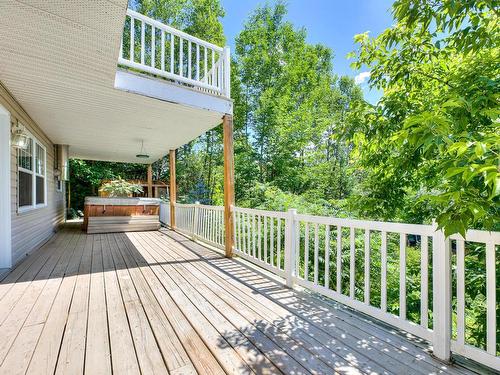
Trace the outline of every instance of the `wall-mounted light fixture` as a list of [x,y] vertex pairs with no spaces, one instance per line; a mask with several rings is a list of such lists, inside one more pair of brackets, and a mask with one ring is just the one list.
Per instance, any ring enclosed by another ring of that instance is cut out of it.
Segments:
[[11,140],[11,146],[15,148],[22,149],[26,149],[28,146],[29,139],[24,127],[20,124],[19,123],[15,125],[14,125],[12,129]]

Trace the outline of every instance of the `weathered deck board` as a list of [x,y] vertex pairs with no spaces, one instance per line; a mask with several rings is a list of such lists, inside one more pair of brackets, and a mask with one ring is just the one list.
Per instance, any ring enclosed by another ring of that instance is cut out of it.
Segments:
[[29,256],[0,281],[0,373],[17,374],[80,374],[150,374],[222,374],[276,374],[283,373],[306,374],[370,374],[423,374],[436,373],[467,374],[467,370],[438,362],[419,346],[361,316],[337,304],[331,304],[309,294],[285,288],[282,284],[238,260],[231,260],[173,232],[163,231],[87,235],[74,226],[67,226],[39,250]]
[[[222,296],[239,296],[242,303],[260,312],[260,316],[270,324],[276,324],[280,330],[311,346],[323,358],[330,363],[335,363],[337,367],[345,366],[345,362],[350,359],[350,365],[357,364],[360,368],[381,373],[388,371],[404,372],[410,368],[415,373],[425,374],[442,371],[446,366],[438,364],[418,348],[419,353],[408,351],[415,347],[397,336],[389,335],[380,328],[378,337],[370,333],[369,323],[363,322],[362,326],[369,329],[364,331],[358,328],[361,319],[347,315],[342,309],[327,309],[327,315],[319,315],[317,302],[311,303],[311,298],[299,298],[300,294],[292,291],[284,290],[275,282],[219,256],[197,244],[192,243],[187,245],[198,249],[197,253],[218,267],[211,266],[206,262],[194,262],[198,255],[184,251],[182,246],[163,238],[164,242],[169,243],[169,248],[185,259],[191,265],[200,269],[199,277],[205,276],[204,282],[216,290],[221,285],[225,290],[218,293]],[[332,356],[330,361],[327,355],[333,356],[323,349],[331,349],[346,358],[342,361]],[[343,337],[342,346],[338,345],[337,337]],[[239,281],[230,275],[239,274]],[[243,285],[240,281],[248,281],[248,286]],[[309,339],[316,338],[316,342]],[[278,298],[272,297],[275,293]],[[191,269],[190,273],[196,273]]]

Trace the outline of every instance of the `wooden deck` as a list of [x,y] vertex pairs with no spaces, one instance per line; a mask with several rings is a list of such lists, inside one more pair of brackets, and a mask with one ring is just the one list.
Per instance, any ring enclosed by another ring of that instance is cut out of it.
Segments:
[[245,374],[249,373],[278,374],[329,374],[338,373],[425,374],[444,373],[467,374],[463,368],[445,365],[433,359],[423,347],[337,304],[327,302],[307,293],[288,289],[280,283],[239,261],[226,259],[219,254],[170,231],[86,235],[74,226],[67,226],[42,248],[27,258],[3,278],[0,284],[0,373],[73,374],[167,374]]

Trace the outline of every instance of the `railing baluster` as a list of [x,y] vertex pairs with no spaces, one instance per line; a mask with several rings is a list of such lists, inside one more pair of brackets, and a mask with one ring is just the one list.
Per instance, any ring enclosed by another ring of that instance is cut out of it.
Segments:
[[174,74],[175,72],[175,36],[172,34],[170,34],[170,73]]
[[183,39],[181,36],[179,39],[179,74],[182,78],[183,76],[183,58],[184,60],[183,51]]
[[387,234],[384,230],[381,233],[381,308],[383,312],[387,311]]
[[222,66],[223,58],[221,53],[219,53],[218,68],[218,79],[217,86],[221,91],[222,93],[222,71],[223,73]]
[[145,58],[145,22],[143,21],[141,21],[141,64],[145,65],[144,64]]
[[366,229],[365,231],[364,246],[365,244],[364,274],[365,272],[364,279],[364,301],[366,304],[370,304],[370,267],[371,263],[370,258],[370,230]]
[[156,42],[155,37],[156,39],[155,32],[156,34],[154,25],[150,28],[152,29],[151,40],[151,65],[154,69],[156,65],[155,61],[156,47]]
[[207,238],[207,227],[208,223],[207,216],[207,210],[205,209],[203,209],[203,238]]
[[336,290],[338,293],[342,293],[342,228],[341,226],[337,226],[337,249],[336,270],[336,278],[337,276],[336,285]]
[[355,229],[354,227],[350,227],[350,296],[353,300],[355,297]]
[[457,281],[457,318],[456,322],[457,326],[457,342],[462,345],[465,343],[465,244],[463,239],[457,239],[456,242],[456,247],[457,275],[456,273]]
[[207,65],[208,61],[207,52],[207,47],[204,46],[204,74],[203,81],[206,83],[208,83],[207,76],[207,69],[208,69]]
[[486,342],[487,352],[492,355],[496,355],[497,348],[496,347],[496,335],[497,331],[496,312],[496,290],[497,286],[496,281],[496,271],[495,244],[491,240],[486,243],[486,305],[486,315],[487,323],[486,321],[487,335]]
[[256,255],[256,240],[255,219],[255,215],[252,215],[252,248],[253,256],[255,259]]
[[281,218],[278,218],[277,221],[277,265],[278,269],[281,269],[281,250],[282,252],[281,245]]
[[212,64],[211,67],[211,84],[214,85],[214,81],[215,65],[215,52],[212,48],[211,53]]
[[135,35],[135,20],[132,16],[131,18],[131,22],[130,39],[130,56],[129,60],[133,62],[134,60],[134,53]]
[[305,231],[304,250],[304,279],[308,281],[308,277],[309,271],[308,272],[309,257],[309,222],[306,222],[305,227]]
[[314,235],[314,284],[316,285],[318,284],[319,272],[319,227],[318,223],[315,224]]
[[325,267],[324,272],[325,276],[324,283],[325,288],[329,289],[330,269],[330,227],[329,225],[325,225]]
[[399,315],[401,319],[406,319],[406,233],[400,233],[400,281],[399,304]]
[[162,29],[161,31],[161,70],[164,71],[165,71],[165,33]]
[[270,219],[270,265],[273,266],[274,264],[274,218],[272,217],[268,218]]
[[[296,277],[299,277],[300,273],[299,263],[300,259],[300,236],[301,238],[300,231],[300,222],[299,220],[295,220],[295,226],[294,230],[295,236],[294,248],[295,254],[295,269],[294,273]],[[296,211],[294,211],[294,216],[296,215]]]
[[247,237],[246,218],[246,213],[242,212],[241,216],[242,234],[242,250],[246,255],[247,251],[247,245],[246,247],[247,241]]
[[262,245],[261,226],[261,217],[262,216],[258,215],[258,253],[258,259],[262,260]]
[[247,249],[249,256],[251,253],[252,249],[252,245],[251,241],[252,237],[251,228],[251,216],[249,212],[247,215]]
[[191,79],[192,77],[192,66],[191,68],[192,61],[192,57],[191,59],[192,53],[192,45],[191,41],[188,41],[188,78]]
[[264,214],[263,218],[264,234],[264,262],[268,263],[268,252],[267,233],[267,218]]
[[220,216],[220,211],[216,211],[217,229],[218,227],[217,236],[217,244],[221,244],[222,242],[222,230],[223,224],[221,223]]
[[199,72],[200,68],[200,47],[198,43],[196,45],[196,81],[198,81],[200,80],[200,76]]
[[209,237],[209,241],[213,242],[214,236],[214,230],[215,232],[213,216],[213,211],[209,210],[209,220],[210,226]]
[[428,254],[428,237],[425,235],[421,237],[421,301],[420,305],[421,309],[420,316],[421,314],[421,324],[424,328],[428,328],[428,263],[429,259]]

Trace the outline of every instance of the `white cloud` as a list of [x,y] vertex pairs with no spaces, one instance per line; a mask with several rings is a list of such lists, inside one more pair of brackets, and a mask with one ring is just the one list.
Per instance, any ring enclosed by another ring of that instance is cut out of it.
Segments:
[[356,84],[360,85],[367,81],[370,77],[371,73],[369,71],[367,72],[362,72],[356,75],[354,79]]

